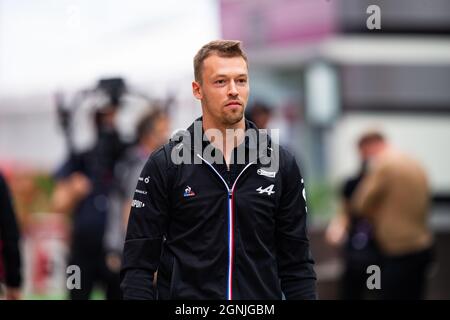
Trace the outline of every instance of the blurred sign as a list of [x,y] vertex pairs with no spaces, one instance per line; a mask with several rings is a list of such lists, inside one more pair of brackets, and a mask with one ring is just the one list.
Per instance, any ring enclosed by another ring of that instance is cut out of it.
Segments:
[[306,41],[318,40],[336,32],[335,5],[335,1],[320,0],[248,0],[244,1],[232,0],[220,0],[220,12],[222,27],[222,36],[226,39],[235,39],[242,40],[246,47],[275,46],[298,43]]
[[305,77],[306,95],[307,117],[309,122],[316,125],[320,125],[324,126],[332,124],[336,119],[339,109],[339,102],[338,81],[335,69],[327,64],[320,62],[314,62],[306,70]]
[[341,68],[341,79],[343,107],[346,111],[354,110],[363,111],[419,112],[423,113],[432,112],[450,113],[450,92],[449,88],[450,78],[450,67],[445,65],[348,65]]
[[68,251],[68,230],[63,216],[58,214],[50,213],[36,213],[34,217],[39,217],[29,228],[29,232],[24,239],[25,289],[25,296],[29,298],[44,298],[63,297],[66,292],[66,258]]

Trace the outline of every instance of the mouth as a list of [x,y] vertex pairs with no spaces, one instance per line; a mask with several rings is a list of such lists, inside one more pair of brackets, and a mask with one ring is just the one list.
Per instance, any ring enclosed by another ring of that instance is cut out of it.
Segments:
[[243,105],[238,101],[233,101],[229,102],[226,104],[224,105],[227,107],[237,107]]

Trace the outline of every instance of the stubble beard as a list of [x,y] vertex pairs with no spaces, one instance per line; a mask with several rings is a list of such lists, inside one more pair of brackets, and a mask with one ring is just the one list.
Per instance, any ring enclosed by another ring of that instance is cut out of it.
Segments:
[[[234,110],[226,110],[226,107],[222,107],[219,114],[219,118],[214,117],[216,122],[222,124],[225,128],[232,127],[243,119],[244,115],[245,106],[240,106],[242,107]],[[209,102],[207,98],[205,96],[204,101],[205,105],[208,106]],[[213,116],[215,115],[211,112],[209,112],[210,115]],[[207,106],[206,109],[210,109]]]
[[244,109],[243,107],[235,110],[223,110],[222,123],[223,124],[227,127],[233,126],[242,120],[244,113]]

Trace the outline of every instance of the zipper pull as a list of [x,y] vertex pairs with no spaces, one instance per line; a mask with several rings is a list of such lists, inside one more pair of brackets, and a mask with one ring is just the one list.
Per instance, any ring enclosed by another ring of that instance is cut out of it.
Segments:
[[229,189],[228,194],[229,199],[233,198],[232,197],[232,191],[230,190]]

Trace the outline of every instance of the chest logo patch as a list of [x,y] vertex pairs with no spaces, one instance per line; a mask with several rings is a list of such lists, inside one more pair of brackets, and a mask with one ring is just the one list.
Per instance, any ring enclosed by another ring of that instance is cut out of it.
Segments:
[[192,189],[190,186],[187,186],[184,191],[184,192],[183,196],[186,197],[191,197],[196,195],[196,194]]
[[262,169],[258,169],[257,172],[258,175],[267,176],[265,177],[275,178],[275,176],[277,172],[276,171],[270,172],[272,171],[267,171]]
[[262,186],[261,186],[257,189],[255,190],[259,192],[259,194],[267,193],[270,197],[270,195],[275,193],[275,191],[273,191],[274,184],[271,184],[271,185],[263,189],[262,190]]

